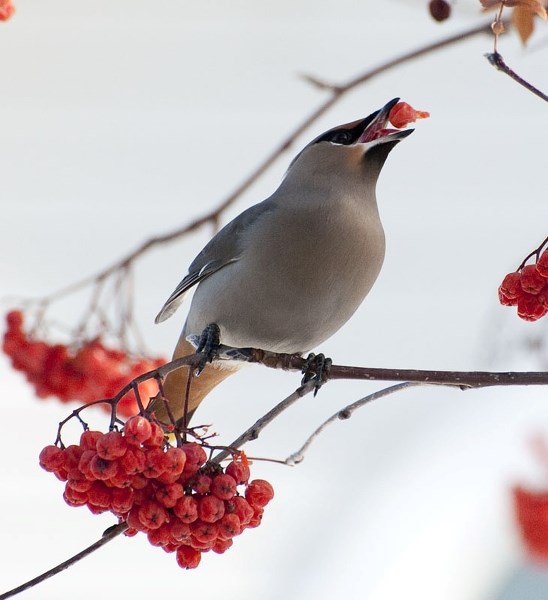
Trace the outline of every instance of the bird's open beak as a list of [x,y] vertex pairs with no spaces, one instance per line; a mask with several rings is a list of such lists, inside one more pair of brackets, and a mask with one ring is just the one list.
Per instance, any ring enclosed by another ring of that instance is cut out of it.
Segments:
[[389,115],[392,108],[399,102],[399,98],[394,98],[379,110],[372,114],[362,121],[363,130],[356,142],[364,144],[378,139],[380,143],[398,141],[410,135],[415,129],[401,130],[387,127],[389,124]]

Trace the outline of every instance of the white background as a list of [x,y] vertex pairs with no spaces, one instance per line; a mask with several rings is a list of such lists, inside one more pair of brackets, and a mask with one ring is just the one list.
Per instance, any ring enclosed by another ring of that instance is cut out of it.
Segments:
[[[425,1],[222,2],[20,0],[15,18],[0,25],[0,203],[0,295],[41,297],[107,266],[150,236],[172,230],[218,204],[325,96],[298,77],[304,72],[338,83],[400,54],[479,22],[475,1],[461,0],[444,26],[429,19]],[[224,556],[206,555],[197,571],[180,571],[173,558],[139,538],[119,538],[74,567],[24,595],[30,599],[148,598],[169,595],[193,598],[308,599],[339,598],[447,600],[494,599],[525,560],[513,519],[510,486],[517,482],[542,483],[544,474],[527,448],[529,435],[548,431],[546,390],[517,388],[465,392],[426,387],[391,396],[358,412],[350,421],[335,424],[311,448],[302,465],[292,468],[256,462],[253,475],[271,480],[277,493],[259,528],[245,533]],[[483,55],[493,46],[490,37],[478,37],[386,73],[345,97],[301,139],[292,152],[329,127],[363,117],[397,95],[433,115],[390,155],[379,182],[378,196],[388,244],[385,266],[371,295],[348,325],[320,348],[338,364],[434,369],[536,369],[537,361],[513,358],[502,345],[547,327],[518,321],[513,309],[498,306],[496,290],[501,278],[546,236],[546,105],[489,66]],[[3,356],[0,360],[3,404],[0,437],[0,475],[2,482],[0,590],[8,589],[60,562],[97,539],[113,519],[65,506],[61,483],[37,467],[39,449],[54,440],[57,423],[71,410],[53,400],[40,402]],[[207,228],[183,241],[152,251],[137,264],[137,319],[154,354],[170,354],[184,319],[185,307],[163,326],[153,326],[152,319],[212,232]],[[222,385],[201,407],[197,420],[212,424],[227,443],[297,385],[299,376],[250,367]],[[247,448],[251,454],[282,458],[293,452],[326,416],[384,384],[335,382],[291,409]],[[512,34],[501,39],[501,52],[518,72],[546,89],[546,52],[541,31],[525,51]],[[273,192],[292,156],[288,154],[227,213],[227,219]],[[81,293],[51,307],[50,318],[73,326],[84,309],[87,295]]]

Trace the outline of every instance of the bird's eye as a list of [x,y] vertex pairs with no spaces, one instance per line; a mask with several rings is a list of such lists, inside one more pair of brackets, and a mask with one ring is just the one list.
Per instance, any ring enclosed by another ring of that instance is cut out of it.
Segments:
[[352,139],[352,135],[350,131],[340,130],[333,133],[330,137],[330,141],[337,144],[341,144],[346,145],[351,143]]

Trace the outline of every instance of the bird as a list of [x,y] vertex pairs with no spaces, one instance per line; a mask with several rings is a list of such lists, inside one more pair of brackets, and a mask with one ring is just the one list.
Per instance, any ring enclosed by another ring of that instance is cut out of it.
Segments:
[[[376,186],[379,175],[390,151],[414,129],[390,129],[389,114],[400,98],[394,98],[369,116],[331,129],[312,140],[291,162],[278,188],[270,197],[248,208],[217,232],[190,265],[188,272],[167,300],[154,321],[159,324],[173,315],[190,289],[196,287],[187,317],[173,355],[174,359],[196,352],[193,341],[210,324],[218,325],[221,344],[238,348],[258,348],[275,352],[304,354],[328,339],[348,321],[369,293],[381,270],[385,253],[385,236],[377,205]],[[192,377],[185,415],[185,396],[191,371],[189,367],[183,367],[167,375],[162,389],[173,419],[186,424],[198,406],[213,388],[240,368],[238,361],[215,361],[205,365],[199,377]],[[151,405],[157,419],[167,420],[165,403],[157,400]]]

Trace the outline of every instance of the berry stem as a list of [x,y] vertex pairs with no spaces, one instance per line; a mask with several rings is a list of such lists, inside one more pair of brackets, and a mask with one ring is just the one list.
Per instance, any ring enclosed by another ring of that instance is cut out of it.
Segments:
[[536,256],[536,258],[537,262],[540,255],[540,254],[543,249],[548,243],[548,236],[547,236],[540,245],[526,256],[520,265],[516,270],[517,271],[521,271],[521,270],[526,264],[528,260],[534,256]]

